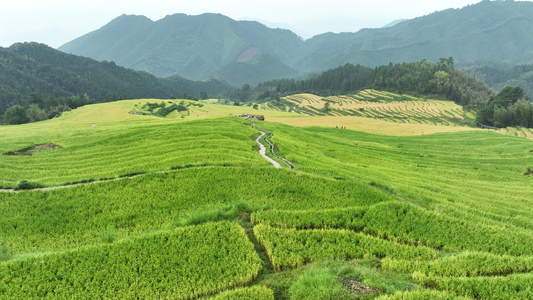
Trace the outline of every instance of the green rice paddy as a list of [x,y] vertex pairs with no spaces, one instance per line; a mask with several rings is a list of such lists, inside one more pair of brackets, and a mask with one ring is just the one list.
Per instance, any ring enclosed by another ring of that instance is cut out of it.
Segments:
[[[526,299],[532,297],[533,188],[526,168],[533,168],[533,141],[526,138],[528,130],[508,130],[507,135],[487,130],[470,130],[459,121],[469,119],[468,113],[440,102],[367,90],[359,94],[331,99],[331,115],[306,117],[306,126],[295,126],[271,121],[303,118],[301,112],[263,107],[256,114],[264,114],[266,122],[235,117],[244,113],[255,114],[250,107],[228,107],[206,102],[201,106],[188,106],[190,113],[161,117],[130,112],[156,100],[133,100],[82,107],[54,120],[0,128],[0,184],[3,189],[51,186],[49,190],[0,191],[0,298],[111,298],[134,299],[140,297],[186,299],[208,297],[219,299],[297,299],[303,282],[317,282],[315,295],[328,294],[347,299],[466,299]],[[430,134],[386,135],[365,132],[365,127],[344,129],[320,125],[320,118],[366,118],[385,123],[412,126],[443,126],[462,130]],[[277,159],[285,158],[296,167],[276,169],[258,154],[258,146],[254,141],[260,130],[269,130]],[[321,113],[320,100],[309,96],[294,96],[291,101],[308,102],[310,106],[300,106]],[[354,107],[366,101],[365,116],[343,115]],[[362,295],[352,287],[359,284],[370,292]],[[318,281],[332,279],[340,284],[320,285]],[[32,148],[31,153],[6,155]]]

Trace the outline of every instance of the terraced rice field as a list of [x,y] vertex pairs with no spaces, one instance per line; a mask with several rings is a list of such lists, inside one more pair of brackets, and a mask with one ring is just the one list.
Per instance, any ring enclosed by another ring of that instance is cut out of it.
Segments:
[[522,137],[533,140],[533,130],[530,128],[522,128],[510,127],[506,127],[508,128],[503,128],[497,131],[498,132],[507,135],[519,137]]
[[[461,107],[450,101],[431,100],[416,98],[410,96],[372,90],[364,90],[355,95],[322,97],[310,94],[301,94],[289,96],[284,99],[296,105],[299,109],[312,112],[319,115],[338,116],[358,116],[367,118],[380,119],[385,121],[397,123],[420,124],[439,124],[449,126],[461,126],[469,123],[476,117],[472,114],[464,111]],[[328,102],[329,108],[325,108]]]
[[[367,90],[351,97],[331,97],[330,112],[323,112],[323,98],[309,95],[296,95],[292,106],[267,103],[255,110],[249,107],[222,106],[205,102],[203,106],[190,106],[189,115],[161,117],[131,114],[133,107],[151,100],[136,100],[86,106],[49,121],[17,126],[0,126],[0,151],[6,153],[49,142],[62,148],[35,148],[30,155],[0,155],[0,183],[10,188],[26,180],[48,186],[94,178],[119,179],[56,189],[0,192],[0,299],[143,298],[178,299],[294,299],[322,293],[332,299],[533,299],[533,190],[527,168],[533,168],[533,143],[530,129],[504,128],[501,133],[459,126],[451,121],[463,113],[448,102],[418,99],[381,92]],[[296,167],[276,169],[259,155],[255,139],[261,130],[269,130],[277,157],[289,160]],[[266,121],[252,121],[234,116],[255,111],[266,116]],[[365,116],[348,115],[349,110],[363,113],[358,105],[365,105]],[[419,117],[411,120],[407,112],[418,112]]]

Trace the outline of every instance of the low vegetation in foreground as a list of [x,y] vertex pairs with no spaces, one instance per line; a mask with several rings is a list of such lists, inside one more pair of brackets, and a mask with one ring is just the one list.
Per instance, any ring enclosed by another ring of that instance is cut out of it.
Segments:
[[[531,178],[527,171],[533,167],[533,141],[519,136],[506,136],[490,130],[477,130],[464,126],[473,117],[452,103],[369,90],[350,96],[320,97],[307,94],[286,97],[285,108],[268,104],[245,106],[223,106],[187,100],[136,100],[84,106],[53,120],[0,128],[0,184],[3,189],[21,189],[0,192],[0,298],[55,299],[89,298],[226,299],[528,299],[533,297],[533,222]],[[274,160],[287,159],[294,167],[275,168],[257,153],[259,131],[268,131]],[[397,126],[399,135],[367,133],[352,120],[366,120]],[[239,118],[243,113],[264,115],[266,121]],[[353,123],[319,126],[322,119]],[[439,128],[438,133],[424,132],[428,128]]]

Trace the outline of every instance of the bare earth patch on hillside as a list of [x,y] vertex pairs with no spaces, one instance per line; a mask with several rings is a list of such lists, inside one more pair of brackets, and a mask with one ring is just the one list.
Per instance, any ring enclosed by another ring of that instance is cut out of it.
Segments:
[[344,285],[348,291],[349,291],[353,294],[358,297],[362,297],[366,295],[375,294],[379,293],[379,290],[376,289],[366,285],[361,282],[358,281],[353,279],[344,279],[344,278],[340,280]]
[[256,56],[256,55],[260,54],[260,50],[254,47],[250,47],[246,49],[240,54],[240,55],[237,60],[237,62],[246,62],[250,60]]
[[39,152],[45,150],[50,150],[59,149],[64,148],[60,146],[52,143],[47,143],[45,144],[35,145],[19,150],[5,153],[4,155],[16,156],[23,155],[31,155],[36,152]]

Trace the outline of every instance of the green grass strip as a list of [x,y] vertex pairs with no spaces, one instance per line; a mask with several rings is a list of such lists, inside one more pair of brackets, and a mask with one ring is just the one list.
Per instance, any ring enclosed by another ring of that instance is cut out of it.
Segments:
[[456,277],[493,276],[500,276],[515,273],[523,273],[533,271],[533,257],[521,256],[523,257],[516,257],[505,255],[496,255],[487,253],[471,252],[467,252],[456,255],[447,257],[433,261],[419,261],[397,260],[386,258],[382,260],[382,268],[384,269],[407,273],[421,272],[425,274],[439,276]]
[[340,259],[344,260],[357,258],[390,257],[408,259],[430,259],[435,258],[437,254],[435,250],[424,247],[413,247],[375,238],[348,230],[310,230],[280,229],[264,225],[257,225],[254,229],[254,234],[258,241],[265,249],[275,270],[281,270],[300,266],[309,262],[326,259]]
[[450,277],[428,276],[417,272],[413,274],[413,278],[428,287],[447,291],[447,292],[478,299],[498,300],[515,299],[533,299],[533,273],[512,275],[505,277]]
[[533,244],[532,236],[524,232],[501,228],[496,228],[486,225],[472,223],[465,220],[461,220],[430,211],[405,203],[390,201],[363,208],[335,209],[319,211],[288,211],[272,210],[255,212],[252,216],[252,222],[282,227],[291,227],[301,229],[332,228],[343,228],[358,231],[377,237],[408,244],[417,245],[422,245],[450,251],[466,250],[515,255],[533,255],[533,247],[528,246]]
[[421,290],[419,291],[401,291],[396,293],[392,295],[383,295],[379,297],[375,298],[375,300],[432,300],[436,299],[443,300],[460,300],[458,299],[466,300],[471,298],[463,297],[459,297],[454,294],[446,293],[448,292],[429,290]]
[[239,300],[243,299],[252,300],[274,300],[274,294],[272,290],[266,287],[262,286],[252,286],[254,287],[241,288],[229,291],[224,292],[211,299],[214,300]]

